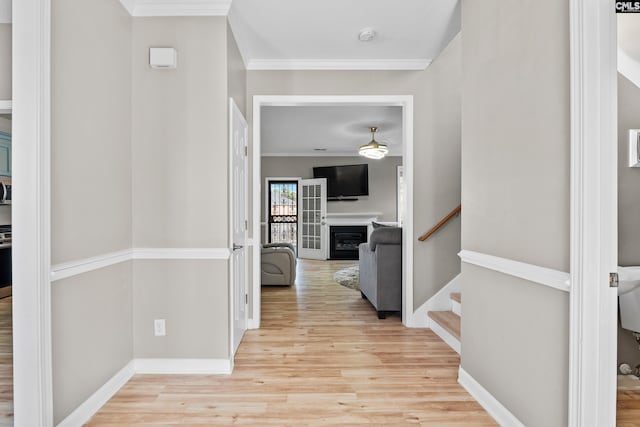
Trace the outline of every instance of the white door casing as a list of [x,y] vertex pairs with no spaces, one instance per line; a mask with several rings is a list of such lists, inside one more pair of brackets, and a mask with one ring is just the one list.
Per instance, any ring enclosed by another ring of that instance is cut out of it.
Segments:
[[568,426],[573,427],[599,427],[614,426],[616,422],[617,293],[617,289],[609,287],[609,274],[617,270],[617,155],[616,18],[614,2],[599,0],[570,0],[571,160],[571,215],[570,269],[571,281],[570,304],[569,389]]
[[248,270],[247,247],[248,191],[247,168],[247,148],[248,126],[246,121],[234,101],[230,97],[230,142],[231,188],[230,219],[232,224],[231,231],[231,281],[232,285],[231,296],[232,313],[233,317],[232,326],[232,356],[236,352],[244,334],[247,328],[247,290]]
[[327,187],[327,183],[326,178],[319,178],[315,179],[304,179],[299,181],[298,200],[298,258],[325,260],[327,243],[325,229],[326,225]]

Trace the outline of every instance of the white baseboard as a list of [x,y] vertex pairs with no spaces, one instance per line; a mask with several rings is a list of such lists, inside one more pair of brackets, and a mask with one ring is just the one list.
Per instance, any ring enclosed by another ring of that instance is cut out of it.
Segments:
[[513,414],[496,399],[480,384],[461,367],[460,366],[458,381],[467,391],[489,414],[501,427],[525,427],[523,423],[518,420]]
[[410,316],[409,321],[406,326],[416,328],[429,328],[429,320],[427,314],[428,311],[446,311],[451,309],[451,304],[450,293],[459,292],[460,288],[460,273],[448,283],[439,290],[439,291],[423,304]]
[[227,359],[163,359],[135,359],[135,372],[138,374],[231,374],[231,362]]
[[135,374],[210,374],[226,375],[231,374],[232,368],[231,360],[225,359],[133,359],[94,393],[59,424],[58,427],[75,427],[83,425],[91,419],[105,403],[109,401]]
[[83,425],[118,391],[124,386],[135,373],[135,362],[132,360],[86,400],[60,423],[59,422],[58,427],[75,427]]
[[428,327],[439,337],[455,351],[459,354],[461,353],[461,345],[460,341],[437,323],[431,319],[429,319]]

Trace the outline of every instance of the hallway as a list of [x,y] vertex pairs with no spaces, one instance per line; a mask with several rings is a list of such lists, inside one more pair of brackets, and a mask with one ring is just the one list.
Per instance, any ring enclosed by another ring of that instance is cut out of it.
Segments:
[[176,424],[314,425],[362,424],[391,424],[481,426],[496,424],[457,383],[458,355],[430,331],[404,328],[398,315],[378,320],[374,309],[356,292],[333,282],[332,273],[354,262],[303,261],[299,263],[297,287],[263,287],[263,316],[261,329],[247,332],[236,356],[234,373],[230,376],[137,375],[93,417],[89,425],[152,423]]

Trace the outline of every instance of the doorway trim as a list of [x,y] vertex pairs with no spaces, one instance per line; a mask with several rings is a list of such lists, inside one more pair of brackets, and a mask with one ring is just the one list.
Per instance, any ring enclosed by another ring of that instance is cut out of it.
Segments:
[[570,264],[571,286],[570,299],[569,426],[615,426],[616,407],[617,303],[617,289],[609,287],[609,273],[617,271],[617,158],[616,17],[613,3],[599,0],[570,0],[571,160],[571,209]]
[[14,402],[14,421],[16,425],[27,425],[36,427],[53,426],[51,321],[50,250],[51,235],[50,212],[50,93],[51,7],[50,0],[21,0],[13,3],[13,83],[12,140],[14,200],[12,205],[13,215],[13,232],[16,237],[13,247],[13,279],[16,284],[13,288]]
[[261,232],[260,228],[261,206],[261,108],[267,106],[341,106],[346,105],[369,106],[398,106],[403,108],[402,120],[403,132],[403,162],[405,174],[406,194],[412,197],[405,197],[405,222],[403,226],[403,280],[402,287],[403,291],[402,320],[405,327],[414,325],[413,312],[413,153],[413,124],[414,120],[413,105],[413,96],[409,95],[363,96],[331,96],[285,95],[255,95],[253,99],[252,142],[252,221],[253,252],[252,271],[252,310],[248,328],[255,329],[260,328],[261,314],[260,256]]

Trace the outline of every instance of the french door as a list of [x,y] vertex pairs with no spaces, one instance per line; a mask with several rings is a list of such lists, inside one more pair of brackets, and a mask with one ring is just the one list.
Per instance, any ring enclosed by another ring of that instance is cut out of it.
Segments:
[[325,220],[327,199],[326,194],[326,178],[321,178],[317,179],[307,179],[299,181],[300,195],[298,199],[298,245],[299,249],[298,254],[299,258],[318,259],[324,260],[327,258],[326,253],[327,237]]

